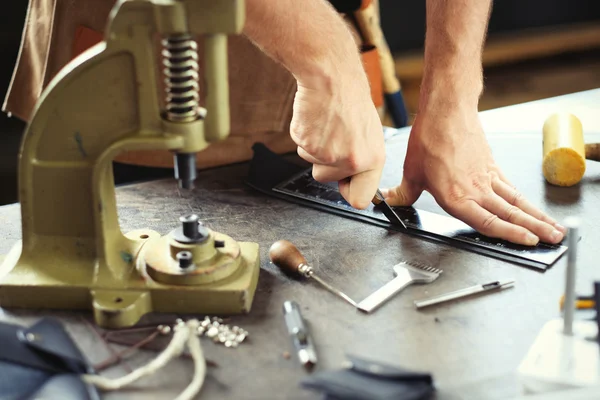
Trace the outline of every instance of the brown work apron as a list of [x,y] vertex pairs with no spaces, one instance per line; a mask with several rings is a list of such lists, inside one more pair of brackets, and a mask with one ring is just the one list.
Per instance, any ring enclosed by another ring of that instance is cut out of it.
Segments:
[[[251,145],[260,141],[277,153],[293,152],[297,148],[289,136],[289,126],[292,116],[292,106],[296,88],[296,82],[290,73],[263,53],[242,35],[229,37],[229,69],[231,132],[229,137],[222,142],[214,144],[198,154],[198,168],[205,168],[249,160],[252,156]],[[18,59],[4,105],[4,111],[28,122],[36,102],[52,78],[70,61],[78,54],[102,39],[108,16],[116,0],[30,0]],[[172,154],[166,151],[133,151],[119,155],[116,160],[127,164],[162,167],[173,167]],[[370,52],[364,59],[368,71],[378,67],[375,52]],[[360,39],[354,30],[357,43]],[[374,75],[379,76],[377,70]]]

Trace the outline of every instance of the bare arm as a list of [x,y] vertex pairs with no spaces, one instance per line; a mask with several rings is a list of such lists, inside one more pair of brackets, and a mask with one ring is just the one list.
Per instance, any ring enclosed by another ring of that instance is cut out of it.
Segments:
[[482,50],[485,39],[492,4],[492,0],[427,0],[427,29],[424,59],[425,63],[419,108],[426,112],[430,104],[446,103],[451,102],[446,106],[457,106],[461,103],[476,108],[483,86],[482,63]]
[[385,151],[381,122],[371,98],[369,83],[363,67],[357,46],[349,29],[341,17],[326,0],[246,0],[246,15],[245,34],[264,52],[287,68],[296,78],[298,86],[293,109],[294,113],[290,126],[290,136],[298,146],[297,152],[305,160],[313,164],[312,173],[316,180],[322,182],[338,182],[340,192],[351,205],[358,208],[366,208],[377,191],[385,159]]
[[341,17],[326,0],[246,0],[246,18],[244,33],[260,48],[271,57],[286,67],[300,83],[310,86],[324,84],[329,85],[331,80],[343,73],[352,73],[360,78],[364,76],[357,47],[348,28]]
[[485,235],[527,245],[536,245],[540,239],[546,242],[556,243],[562,240],[565,230],[523,197],[508,180],[494,160],[479,119],[478,102],[483,88],[482,51],[491,9],[491,0],[427,0],[427,28],[425,50],[425,65],[417,115],[410,135],[402,182],[399,186],[384,192],[391,205],[411,205],[419,198],[423,190],[430,192],[443,209]]

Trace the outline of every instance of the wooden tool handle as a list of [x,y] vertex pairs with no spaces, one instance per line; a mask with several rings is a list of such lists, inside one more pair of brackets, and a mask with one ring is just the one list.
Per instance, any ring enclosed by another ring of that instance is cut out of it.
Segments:
[[400,90],[401,86],[395,71],[395,64],[389,48],[381,29],[378,13],[374,3],[371,3],[366,7],[355,12],[354,15],[365,42],[376,47],[380,58],[380,67],[382,72],[383,88],[386,93],[394,93]]
[[596,161],[600,161],[600,143],[587,143],[589,144],[585,144],[585,156],[587,160]]
[[270,247],[269,254],[271,261],[281,269],[288,272],[298,273],[298,267],[303,264],[308,264],[305,258],[301,253],[292,243],[286,240],[279,240]]

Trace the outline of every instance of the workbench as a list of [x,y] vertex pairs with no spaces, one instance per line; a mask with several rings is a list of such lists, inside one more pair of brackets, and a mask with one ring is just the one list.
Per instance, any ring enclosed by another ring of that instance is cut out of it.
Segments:
[[[286,299],[298,302],[312,330],[320,361],[316,370],[341,368],[347,353],[434,374],[438,399],[506,399],[519,394],[516,369],[544,324],[559,315],[559,300],[564,288],[566,256],[545,272],[541,272],[294,204],[261,194],[244,184],[249,164],[244,163],[200,172],[194,192],[179,191],[173,178],[118,187],[117,196],[122,229],[152,228],[164,234],[178,225],[178,216],[191,212],[197,213],[205,225],[241,241],[255,241],[260,244],[261,268],[258,288],[250,315],[232,317],[229,323],[247,329],[250,337],[237,348],[227,348],[202,338],[205,356],[219,365],[210,367],[199,399],[319,399],[321,394],[300,388],[299,381],[308,374],[298,363],[283,320],[282,304]],[[586,141],[600,141],[600,89],[482,112],[481,119],[495,157],[505,174],[529,200],[560,221],[571,215],[582,217],[578,257],[577,290],[580,294],[592,293],[592,280],[600,278],[596,257],[600,234],[593,230],[600,219],[600,164],[589,162],[582,183],[570,188],[551,187],[544,181],[541,170],[543,121],[555,111],[571,111],[583,122]],[[443,270],[442,276],[431,285],[412,285],[371,315],[362,314],[312,281],[294,281],[269,262],[268,249],[278,239],[288,239],[298,246],[315,270],[324,279],[359,301],[392,278],[392,266],[402,260],[418,261]],[[90,312],[43,312],[0,309],[0,320],[30,324],[44,316],[58,316],[93,363],[106,359],[110,354],[84,320],[92,321]],[[137,383],[134,389],[104,395],[106,399],[171,399],[189,383],[193,372],[191,359],[178,359],[160,374]],[[413,300],[505,278],[515,279],[515,287],[492,294],[452,302],[416,311]],[[388,141],[388,156],[382,187],[398,184],[409,132],[407,127]],[[20,237],[20,216],[18,204],[0,207],[0,254],[6,254]],[[414,206],[419,209],[445,214],[426,192]],[[154,352],[140,351],[126,361],[131,366],[138,366],[156,356]],[[154,321],[173,322],[177,316],[145,317],[144,324]],[[107,370],[106,375],[116,377],[126,373],[121,366]]]

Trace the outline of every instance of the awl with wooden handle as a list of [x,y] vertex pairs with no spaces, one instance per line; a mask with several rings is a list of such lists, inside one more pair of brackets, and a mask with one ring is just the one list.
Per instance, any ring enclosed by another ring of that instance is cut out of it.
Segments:
[[286,240],[279,240],[270,247],[269,254],[271,262],[277,266],[282,270],[290,273],[313,279],[319,283],[328,290],[346,301],[356,307],[357,303],[341,291],[334,288],[315,275],[313,268],[309,266],[306,259],[298,249],[290,242]]

